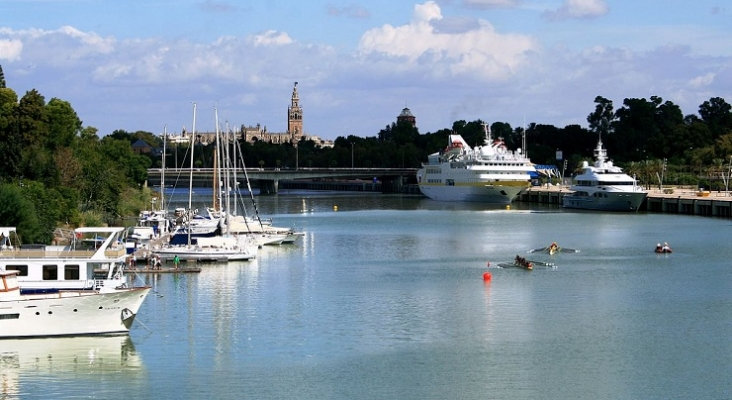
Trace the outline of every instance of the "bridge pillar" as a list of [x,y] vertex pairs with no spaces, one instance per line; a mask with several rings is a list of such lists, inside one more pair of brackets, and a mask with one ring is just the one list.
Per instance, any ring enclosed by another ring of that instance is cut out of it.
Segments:
[[260,191],[260,195],[272,194],[276,194],[278,190],[278,180],[261,180],[259,181]]
[[382,183],[382,193],[400,193],[402,189],[403,183],[403,176],[395,176],[391,177],[381,177]]

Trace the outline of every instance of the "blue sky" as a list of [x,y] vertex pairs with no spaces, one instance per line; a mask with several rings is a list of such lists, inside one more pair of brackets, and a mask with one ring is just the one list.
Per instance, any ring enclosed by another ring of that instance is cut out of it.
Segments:
[[232,127],[261,124],[274,133],[284,131],[293,83],[297,80],[306,133],[329,139],[347,135],[372,136],[394,121],[404,106],[412,110],[421,134],[450,127],[455,120],[501,121],[516,127],[533,122],[561,126],[572,124],[587,126],[586,118],[593,110],[595,96],[607,97],[619,108],[625,98],[659,96],[680,106],[684,114],[697,114],[699,105],[712,97],[722,97],[732,104],[732,5],[723,0],[446,0],[417,2],[398,0],[295,1],[289,0],[160,0],[138,1],[84,0],[0,0],[0,61],[8,86],[21,95],[35,88],[48,100],[54,97],[69,101],[86,125],[97,127],[101,136],[117,130],[177,133],[192,126],[192,102],[197,103],[197,131],[214,131],[214,106],[218,109],[220,124]]

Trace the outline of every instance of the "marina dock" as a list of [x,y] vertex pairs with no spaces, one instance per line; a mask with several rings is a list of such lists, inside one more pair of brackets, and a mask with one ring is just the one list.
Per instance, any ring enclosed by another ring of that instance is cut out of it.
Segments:
[[201,273],[201,267],[180,267],[176,268],[172,267],[162,267],[157,269],[145,266],[141,268],[125,268],[124,272],[128,274],[136,273],[140,274],[145,273],[145,274],[154,273],[164,273],[168,274],[171,273],[175,274],[184,273]]
[[[732,192],[724,192],[700,191],[693,188],[673,187],[664,187],[662,190],[658,188],[650,189],[639,210],[642,211],[704,216],[732,218]],[[568,186],[543,186],[539,187],[532,187],[519,195],[517,202],[561,205],[565,195],[571,192]]]

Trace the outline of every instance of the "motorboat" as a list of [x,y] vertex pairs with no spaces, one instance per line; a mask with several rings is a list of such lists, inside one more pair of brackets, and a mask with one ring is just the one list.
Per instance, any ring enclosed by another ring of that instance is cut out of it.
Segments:
[[563,208],[609,211],[637,211],[648,194],[638,185],[636,179],[624,173],[622,169],[614,165],[607,157],[606,151],[600,139],[594,151],[595,161],[592,166],[585,160],[582,165],[582,172],[573,178],[573,183],[569,188],[571,192],[563,197]]
[[531,185],[531,173],[535,172],[535,168],[528,158],[519,149],[510,152],[501,139],[493,140],[488,125],[484,124],[485,139],[483,145],[471,148],[460,134],[449,135],[448,145],[444,150],[429,155],[428,160],[417,172],[417,180],[421,192],[431,199],[441,201],[455,201],[509,204],[523,191]]
[[22,245],[15,227],[1,227],[0,232],[0,271],[15,270],[19,272],[17,278],[20,283],[22,294],[41,293],[53,293],[62,290],[94,290],[103,292],[132,287],[134,283],[124,275],[126,253],[124,235],[126,231],[124,227],[83,227],[74,229],[69,243],[64,245]]
[[141,305],[151,289],[149,286],[133,288],[117,288],[113,290],[60,290],[54,293],[21,294],[18,270],[2,270],[0,274],[0,338],[15,338],[114,334],[128,333]]
[[184,261],[213,262],[244,261],[256,258],[258,246],[251,238],[245,236],[233,235],[225,235],[227,236],[201,237],[191,239],[191,244],[177,245],[170,245],[159,248],[153,248],[153,255],[158,256],[163,262]]

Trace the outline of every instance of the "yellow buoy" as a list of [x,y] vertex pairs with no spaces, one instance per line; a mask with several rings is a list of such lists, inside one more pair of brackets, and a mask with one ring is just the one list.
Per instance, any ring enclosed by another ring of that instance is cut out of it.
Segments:
[[337,205],[334,205],[333,207],[334,211],[337,211],[338,209]]

